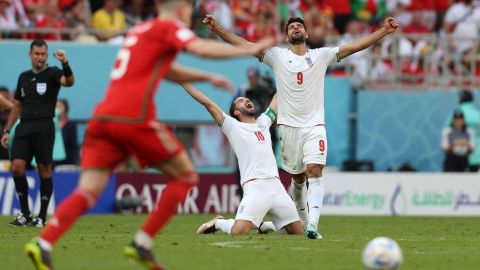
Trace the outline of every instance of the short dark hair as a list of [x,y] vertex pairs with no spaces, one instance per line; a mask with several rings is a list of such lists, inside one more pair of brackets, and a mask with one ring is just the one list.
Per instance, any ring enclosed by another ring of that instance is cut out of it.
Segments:
[[238,121],[240,121],[239,117],[236,115],[234,113],[235,110],[238,110],[235,104],[235,102],[237,98],[236,98],[232,101],[229,111],[230,116],[237,120]]
[[44,41],[46,40],[40,39],[35,39],[37,40],[33,40],[30,45],[30,50],[32,50],[34,46],[39,47],[45,46],[48,50],[48,46],[46,42]]
[[287,35],[288,33],[288,29],[289,25],[295,22],[301,23],[305,28],[305,24],[303,19],[299,17],[292,17],[294,18],[290,18],[287,23],[285,27],[285,34]]
[[65,99],[59,99],[58,101],[62,103],[63,103],[63,104],[65,108],[65,114],[68,114],[69,110],[69,104],[67,100]]

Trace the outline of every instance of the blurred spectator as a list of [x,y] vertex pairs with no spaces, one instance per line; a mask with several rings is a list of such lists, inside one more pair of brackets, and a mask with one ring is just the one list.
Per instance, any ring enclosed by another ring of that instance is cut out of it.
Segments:
[[119,8],[122,2],[121,0],[105,0],[103,8],[96,11],[93,15],[91,24],[93,29],[100,30],[110,31],[112,32],[97,34],[97,38],[103,41],[110,40],[121,35],[126,29],[126,22],[124,14]]
[[225,29],[229,31],[233,31],[234,29],[232,10],[229,4],[229,0],[202,0],[201,12],[205,15],[209,14],[214,16],[219,24]]
[[251,42],[257,42],[260,38],[270,37],[277,38],[279,33],[276,22],[274,20],[274,15],[272,12],[271,6],[267,5],[264,5],[260,7],[255,15],[255,22],[252,23],[247,27],[245,35],[245,39]]
[[22,2],[19,0],[0,0],[0,28],[4,28],[0,32],[0,36],[5,35],[3,36],[10,37],[15,37],[13,31],[23,26],[29,26],[30,22],[25,12]]
[[447,39],[450,44],[450,49],[458,56],[462,56],[469,55],[475,52],[476,44],[480,27],[480,10],[473,5],[471,0],[464,0],[451,6],[446,12],[443,30],[447,35],[451,35],[451,39]]
[[435,3],[438,0],[412,0],[409,9],[412,12],[419,11],[423,14],[422,15],[424,23],[428,28],[430,31],[434,28],[436,20]]
[[401,27],[404,27],[410,23],[412,18],[409,8],[412,2],[415,2],[415,0],[387,0],[386,3],[388,14],[393,17],[397,20]]
[[241,91],[240,95],[249,98],[252,102],[254,104],[257,115],[255,116],[257,117],[267,109],[271,99],[275,93],[275,90],[272,83],[271,79],[261,77],[260,71],[258,67],[252,65],[247,71],[247,77],[248,81],[247,84],[243,85],[240,90]]
[[67,100],[63,99],[59,99],[57,102],[56,109],[59,111],[58,116],[58,124],[62,134],[64,147],[65,151],[65,159],[61,160],[55,162],[56,165],[73,164],[78,164],[79,156],[78,144],[77,139],[77,130],[76,123],[70,122],[68,117],[69,109],[69,104]]
[[144,20],[148,17],[147,7],[144,0],[131,0],[129,4],[123,9],[124,11],[126,23],[129,27],[131,27]]
[[441,149],[445,152],[444,169],[445,172],[464,172],[469,171],[469,166],[468,157],[470,153],[472,153],[475,148],[475,136],[473,130],[467,127],[464,118],[464,113],[460,110],[455,110],[453,116],[453,120],[450,127],[447,127],[442,130],[441,141]]
[[65,21],[68,27],[73,28],[77,27],[79,24],[88,25],[90,14],[85,11],[89,9],[85,5],[85,1],[81,0],[74,2],[72,5],[68,6],[63,9]]
[[435,6],[436,16],[436,22],[434,27],[434,31],[436,32],[440,31],[443,27],[443,23],[445,14],[449,7],[450,7],[452,0],[435,0],[434,2]]
[[355,18],[364,21],[368,22],[371,24],[376,24],[381,21],[381,20],[387,13],[387,8],[385,0],[351,0],[352,11]]
[[[474,133],[475,137],[475,142],[476,148],[469,158],[469,165],[471,171],[478,171],[480,168],[480,147],[477,146],[480,145],[480,110],[476,109],[474,103],[474,97],[472,91],[462,90],[459,95],[459,110],[463,113],[464,119],[465,124],[466,122],[467,127],[472,129]],[[453,113],[447,118],[445,127],[452,126]]]
[[[35,28],[43,28],[64,29],[68,26],[63,18],[63,14],[58,7],[57,3],[54,1],[50,1],[45,5],[37,7],[36,13],[34,18],[34,22]],[[53,32],[42,34],[38,33],[28,36],[29,39],[59,40],[65,39],[67,35],[61,32],[57,32],[53,31]]]
[[30,19],[33,20],[38,13],[42,13],[43,11],[43,7],[47,5],[50,1],[51,0],[20,0],[22,1],[25,8],[27,14]]
[[352,2],[349,0],[324,0],[326,6],[332,7],[331,8],[334,14],[334,24],[335,28],[342,35],[345,31],[346,27],[348,23],[352,17],[352,6],[350,2]]
[[304,14],[305,27],[308,35],[307,43],[310,48],[319,48],[324,47],[326,38],[329,33],[333,30],[333,20],[334,14],[332,8],[326,5],[325,5],[324,1],[308,0],[304,0],[302,3],[301,9]]
[[[409,41],[413,44],[413,60],[409,68],[409,72],[414,73],[419,72],[423,68],[419,65],[419,61],[422,60],[422,56],[426,55],[432,52],[432,45],[426,39],[416,36],[414,37],[409,37]],[[413,10],[412,13],[412,19],[410,24],[405,27],[404,32],[407,34],[427,34],[431,31],[424,22],[423,10]]]
[[234,17],[234,22],[236,33],[242,36],[246,34],[248,26],[252,23],[255,23],[255,12],[256,14],[255,0],[232,0],[231,5]]

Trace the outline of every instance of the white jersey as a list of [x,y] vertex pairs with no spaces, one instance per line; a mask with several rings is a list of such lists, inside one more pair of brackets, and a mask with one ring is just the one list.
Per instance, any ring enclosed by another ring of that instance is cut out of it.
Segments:
[[329,65],[339,61],[339,47],[329,48],[309,49],[305,55],[299,56],[295,54],[287,48],[274,47],[266,50],[261,61],[270,66],[273,70],[277,89],[278,107],[278,124],[281,124],[294,127],[312,127],[317,125],[324,124],[324,81],[326,69]]
[[272,148],[271,137],[269,129],[275,117],[271,110],[266,110],[268,111],[257,118],[256,123],[246,123],[240,122],[228,115],[224,114],[224,119],[221,127],[223,132],[227,137],[238,159],[242,185],[247,181],[254,179],[264,179],[278,177],[278,169],[275,157]]

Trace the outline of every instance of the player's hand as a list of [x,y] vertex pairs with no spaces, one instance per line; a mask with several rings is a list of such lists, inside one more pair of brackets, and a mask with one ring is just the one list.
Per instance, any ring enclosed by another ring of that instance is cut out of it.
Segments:
[[270,37],[266,38],[264,38],[254,44],[251,48],[252,51],[251,52],[252,55],[256,55],[271,47],[275,45],[276,42],[274,38]]
[[215,30],[218,26],[217,22],[214,16],[212,15],[206,15],[202,22],[206,25],[208,29],[213,30]]
[[1,139],[1,144],[4,148],[8,149],[9,137],[9,133],[5,133],[5,135],[4,133]]
[[212,75],[209,80],[209,82],[217,88],[220,88],[228,90],[233,94],[237,93],[236,92],[236,89],[232,82],[228,79],[222,76],[216,75]]
[[68,60],[67,59],[65,51],[58,49],[54,52],[53,56],[63,64],[67,63]]
[[395,32],[398,28],[399,27],[399,23],[392,17],[390,17],[385,20],[383,28],[386,32],[388,34]]

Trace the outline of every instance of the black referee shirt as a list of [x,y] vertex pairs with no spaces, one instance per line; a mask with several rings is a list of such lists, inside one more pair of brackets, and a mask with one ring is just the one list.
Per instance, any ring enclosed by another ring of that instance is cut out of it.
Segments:
[[21,118],[22,120],[46,118],[53,118],[55,114],[55,111],[58,94],[61,87],[60,79],[63,75],[63,71],[56,67],[48,67],[37,73],[36,73],[31,70],[26,71],[20,74],[15,94],[15,99],[22,102]]

